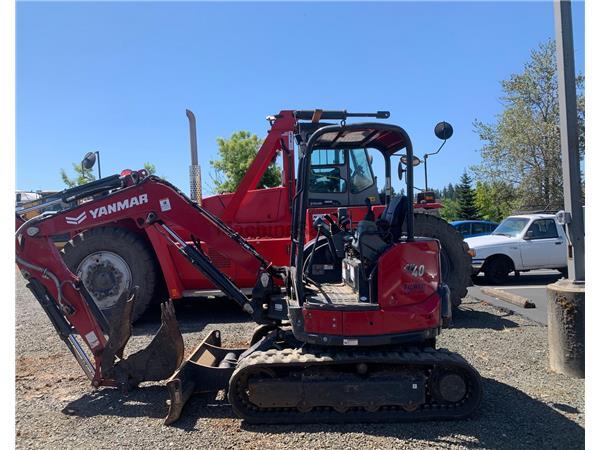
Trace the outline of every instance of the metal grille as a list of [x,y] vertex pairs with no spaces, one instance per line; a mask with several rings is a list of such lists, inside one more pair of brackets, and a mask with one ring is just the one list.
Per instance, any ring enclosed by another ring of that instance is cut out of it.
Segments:
[[329,303],[329,299],[331,303],[340,304],[346,304],[350,303],[353,304],[358,303],[358,293],[354,291],[351,287],[343,283],[339,284],[321,284],[321,290],[316,290],[314,294],[307,295],[311,301],[315,301],[321,303]]
[[231,260],[227,257],[213,248],[212,247],[208,249],[208,255],[211,261],[215,267],[222,268],[231,267]]
[[201,174],[200,165],[190,165],[189,169],[190,183],[190,198],[200,205],[202,204],[202,195]]

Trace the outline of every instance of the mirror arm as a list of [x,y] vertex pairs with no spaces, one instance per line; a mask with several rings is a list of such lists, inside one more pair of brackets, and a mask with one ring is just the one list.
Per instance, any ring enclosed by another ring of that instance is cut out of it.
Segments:
[[443,147],[447,141],[447,139],[443,141],[443,142],[436,152],[430,153],[426,153],[424,156],[424,157],[426,160],[429,156],[434,155],[440,152]]

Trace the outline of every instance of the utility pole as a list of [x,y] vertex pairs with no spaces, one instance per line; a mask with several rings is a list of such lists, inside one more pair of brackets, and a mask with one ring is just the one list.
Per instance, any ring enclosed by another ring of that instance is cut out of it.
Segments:
[[585,273],[583,213],[581,191],[580,167],[578,145],[578,132],[575,77],[574,56],[571,9],[570,1],[555,1],[555,21],[557,48],[558,78],[558,92],[560,111],[561,151],[562,162],[565,218],[570,240],[568,260],[569,279],[576,281],[585,281]]
[[559,214],[559,221],[565,226],[568,239],[567,248],[568,278],[547,286],[548,309],[549,357],[551,369],[564,374],[581,378],[585,376],[585,342],[584,338],[585,310],[585,262],[584,227],[579,156],[575,72],[571,4],[570,0],[554,0],[554,6],[558,84],[558,95],[560,111],[560,127],[564,201],[564,211]]

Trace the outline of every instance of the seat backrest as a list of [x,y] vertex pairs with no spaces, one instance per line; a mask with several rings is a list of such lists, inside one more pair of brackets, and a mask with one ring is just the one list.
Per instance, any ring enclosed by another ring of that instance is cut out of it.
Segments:
[[390,245],[381,238],[378,228],[375,223],[371,221],[363,220],[358,223],[356,234],[356,238],[353,240],[352,245],[356,251],[360,254],[363,259],[366,259],[371,262],[376,261],[380,253]]
[[402,227],[408,211],[408,200],[407,196],[404,195],[400,196],[394,196],[384,210],[381,216],[381,219],[386,221],[389,225],[389,230],[393,237],[394,242],[395,241],[399,240],[402,234]]

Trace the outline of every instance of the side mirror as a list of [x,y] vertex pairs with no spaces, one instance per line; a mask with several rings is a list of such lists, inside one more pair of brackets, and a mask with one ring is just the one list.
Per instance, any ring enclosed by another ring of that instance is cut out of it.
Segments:
[[403,170],[403,165],[401,161],[399,161],[398,166],[398,176],[399,180],[402,180],[403,176],[404,168]]
[[450,138],[453,134],[453,127],[448,123],[444,121],[442,121],[437,124],[434,129],[434,132],[436,136],[437,137],[441,140],[446,140]]
[[88,152],[84,157],[81,163],[82,167],[87,170],[92,169],[96,162],[96,156],[95,152]]
[[529,240],[533,238],[534,234],[533,230],[528,230],[525,235],[524,238],[525,240]]
[[[413,155],[413,157],[412,166],[415,167],[419,165],[420,165],[421,161],[418,157]],[[401,154],[400,159],[401,164],[408,165],[408,162],[407,155],[402,155]]]

